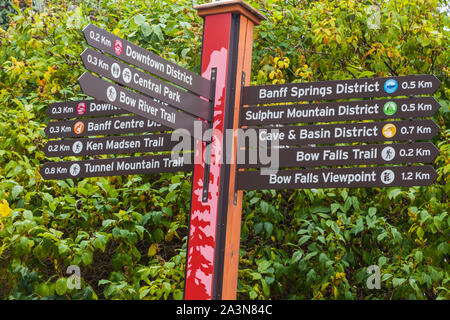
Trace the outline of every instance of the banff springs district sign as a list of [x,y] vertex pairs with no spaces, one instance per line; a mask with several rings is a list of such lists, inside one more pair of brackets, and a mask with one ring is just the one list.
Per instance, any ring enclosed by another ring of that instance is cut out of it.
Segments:
[[[237,64],[244,49],[245,61],[251,61],[251,40],[243,49],[236,39],[236,50],[225,46],[226,58],[221,60],[222,48],[214,48],[211,40],[217,33],[209,19],[220,19],[219,15],[205,15],[205,29],[201,76],[90,23],[82,32],[89,46],[80,56],[87,71],[78,79],[82,91],[92,99],[52,103],[46,113],[52,120],[44,130],[49,140],[44,149],[46,156],[56,158],[92,156],[96,159],[46,162],[39,171],[46,180],[172,172],[193,172],[192,213],[210,201],[237,203],[237,194],[243,190],[267,189],[345,188],[428,186],[436,180],[437,174],[431,165],[412,165],[432,163],[440,151],[429,141],[438,134],[440,129],[430,118],[441,107],[433,97],[426,97],[440,87],[440,82],[434,75],[416,75],[256,86],[249,86],[250,62],[244,70]],[[218,287],[206,276],[200,283],[209,298],[212,294],[208,287]],[[230,1],[242,5],[253,23],[258,15],[239,1]],[[195,232],[191,224],[190,247],[195,245]],[[220,217],[216,215],[211,225],[219,227]],[[188,268],[191,255],[195,255],[195,249],[189,249]],[[186,296],[189,288],[189,271],[187,271]],[[218,206],[211,205],[208,212],[213,212]],[[216,4],[210,4],[211,8],[222,8]],[[231,21],[229,33],[234,33]],[[205,297],[193,293],[190,297]],[[193,285],[199,285],[198,277]],[[129,156],[109,157],[123,154]]]

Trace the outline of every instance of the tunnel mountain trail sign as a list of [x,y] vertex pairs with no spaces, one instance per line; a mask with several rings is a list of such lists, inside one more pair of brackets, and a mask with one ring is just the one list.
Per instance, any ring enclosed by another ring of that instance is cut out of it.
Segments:
[[[65,179],[168,172],[192,172],[192,187],[184,299],[236,299],[243,190],[266,189],[348,188],[428,186],[439,176],[432,166],[423,164],[432,162],[440,152],[429,140],[438,134],[439,128],[433,120],[423,118],[432,116],[440,107],[435,98],[417,95],[433,94],[442,83],[433,75],[413,75],[380,78],[354,79],[258,86],[250,86],[253,39],[253,30],[265,17],[242,0],[232,0],[208,3],[195,7],[204,21],[201,76],[132,43],[90,23],[82,31],[89,47],[80,56],[87,70],[79,79],[82,92],[94,99],[53,103],[46,112],[52,120],[44,131],[50,140],[43,149],[47,157],[72,157],[133,154],[160,152],[164,154],[52,162],[44,164],[40,171],[43,179]],[[182,153],[173,151],[176,144],[170,132],[182,128],[191,135],[193,148]],[[279,167],[270,169],[271,165],[263,162],[260,151],[279,154]],[[235,160],[243,151],[246,163],[221,161],[229,158]],[[205,139],[202,132],[212,128],[214,133]],[[195,128],[198,120],[201,124],[200,135]],[[227,130],[233,131],[232,137],[226,134]],[[245,145],[252,138],[253,144]]]

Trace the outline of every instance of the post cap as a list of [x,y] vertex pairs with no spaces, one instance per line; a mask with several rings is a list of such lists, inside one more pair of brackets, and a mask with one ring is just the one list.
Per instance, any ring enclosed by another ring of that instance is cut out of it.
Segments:
[[224,13],[238,13],[244,15],[256,25],[260,25],[261,21],[266,20],[266,17],[257,10],[243,0],[226,0],[222,1],[217,1],[200,5],[193,7],[197,10],[200,17]]

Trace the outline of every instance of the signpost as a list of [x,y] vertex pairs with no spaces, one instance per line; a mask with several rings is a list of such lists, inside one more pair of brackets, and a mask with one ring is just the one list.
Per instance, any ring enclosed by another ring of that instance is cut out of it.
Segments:
[[185,158],[181,154],[178,158],[172,159],[171,155],[158,155],[154,156],[136,157],[90,160],[78,161],[56,162],[51,162],[44,164],[40,171],[41,176],[47,180],[54,180],[95,177],[126,175],[145,174],[168,172],[180,172],[192,170],[192,164],[185,164]]
[[[45,163],[40,171],[43,179],[65,179],[121,175],[193,171],[191,203],[185,281],[185,299],[236,299],[243,190],[260,189],[403,187],[431,185],[438,176],[432,166],[411,166],[412,163],[431,163],[440,152],[432,143],[415,141],[432,139],[440,130],[433,120],[412,118],[432,116],[440,106],[433,97],[412,97],[435,92],[441,83],[434,75],[414,75],[367,79],[340,80],[260,86],[248,86],[250,82],[254,26],[266,18],[242,0],[230,0],[204,4],[196,7],[204,22],[201,76],[160,57],[149,51],[91,24],[83,30],[87,43],[101,52],[88,48],[81,55],[84,65],[99,76],[86,72],[78,79],[82,92],[96,99],[55,103],[47,109],[49,118],[64,120],[51,122],[44,131],[49,138],[76,138],[84,136],[106,136],[102,137],[49,141],[44,150],[48,157],[84,156],[172,151],[176,143],[166,131],[182,128],[195,138],[193,152],[158,155]],[[236,164],[241,147],[236,133],[240,126],[246,128],[239,133],[258,142],[275,142],[282,147],[265,151],[280,152],[279,166],[288,170],[268,169],[262,174],[260,168],[267,168],[251,145],[243,151],[252,162]],[[410,96],[403,98],[322,102],[328,100],[391,97]],[[210,138],[203,140],[203,131],[214,128]],[[143,135],[107,136],[113,134],[148,133],[163,132]],[[330,168],[334,166],[360,166],[364,167]],[[233,130],[233,136],[227,136],[226,130]],[[187,160],[192,157],[196,158],[194,165]],[[274,103],[286,105],[255,106]],[[301,101],[315,102],[306,104],[297,104]],[[107,118],[86,118],[100,115]],[[352,145],[329,145],[351,143]],[[230,164],[223,159],[232,159]]]
[[442,83],[433,75],[411,75],[399,77],[388,77],[380,78],[325,81],[304,83],[296,83],[272,85],[244,87],[243,104],[248,105],[262,104],[282,102],[291,102],[321,100],[331,100],[357,98],[372,97],[401,96],[406,96],[426,94],[431,94],[439,88]]
[[44,131],[48,138],[65,138],[70,137],[93,136],[113,134],[120,134],[137,133],[161,131],[169,131],[171,129],[160,124],[154,121],[148,120],[144,118],[136,116],[125,116],[123,117],[93,118],[50,122]]
[[378,187],[400,187],[427,186],[433,183],[437,179],[438,175],[432,166],[396,166],[392,167],[345,168],[339,169],[327,169],[281,170],[273,174],[261,175],[259,171],[246,171],[238,173],[238,182],[237,187],[241,190],[264,189],[300,189],[323,188],[355,188]]
[[[325,166],[348,165],[390,164],[421,163],[432,163],[439,153],[439,150],[430,142],[423,143],[383,144],[357,145],[326,147],[311,147],[291,148],[279,149],[282,155],[279,159],[279,167],[308,167]],[[239,165],[239,168],[245,168],[268,167],[258,159],[259,150],[247,150],[244,163]],[[250,160],[253,155],[254,152],[255,160],[252,164]]]
[[102,29],[90,23],[83,31],[84,36],[88,44],[93,47],[133,65],[134,65],[157,76],[176,84],[190,91],[206,98],[210,98],[210,81],[163,58],[147,50]]
[[209,104],[209,100],[201,99],[200,97],[160,80],[119,61],[97,52],[88,47],[81,55],[84,64],[87,69],[100,75],[108,78],[130,88],[169,104],[175,107],[206,120],[210,121],[211,119]]
[[244,131],[244,135],[249,136],[255,133],[260,141],[276,141],[281,145],[296,145],[319,144],[341,143],[348,142],[368,142],[391,141],[425,140],[433,138],[439,132],[439,128],[433,120],[406,120],[402,121],[391,121],[375,122],[353,123],[338,124],[316,125],[294,126],[248,129]]
[[94,155],[117,154],[140,153],[170,151],[179,142],[175,141],[171,141],[171,133],[164,133],[162,134],[138,135],[96,138],[86,139],[54,140],[47,143],[44,148],[44,152],[47,157],[58,157],[79,156]]
[[253,126],[269,124],[280,124],[318,122],[327,121],[377,120],[382,119],[421,117],[426,117],[431,116],[439,110],[440,106],[434,98],[430,97],[422,97],[418,98],[389,99],[373,100],[347,101],[289,105],[281,105],[262,107],[247,107],[241,108],[241,126]]
[[[155,121],[163,125],[173,129],[185,129],[192,135],[202,139],[202,135],[198,136],[198,132],[194,130],[196,118],[184,112],[180,112],[174,108],[157,102],[150,98],[134,92],[130,90],[102,79],[95,76],[86,71],[79,79],[79,83],[84,93],[100,100],[112,103],[118,107],[145,118],[151,120]],[[206,125],[204,122],[202,127],[206,129]]]
[[81,100],[77,101],[69,101],[53,103],[48,107],[46,112],[48,117],[51,119],[62,119],[77,118],[95,116],[106,116],[123,114],[130,113],[125,110],[119,108],[109,103],[104,102],[99,100]]

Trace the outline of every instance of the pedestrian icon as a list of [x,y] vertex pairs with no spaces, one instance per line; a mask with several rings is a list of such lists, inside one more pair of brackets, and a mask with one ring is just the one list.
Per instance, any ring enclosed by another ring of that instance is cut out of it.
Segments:
[[72,149],[73,153],[78,154],[83,151],[83,145],[81,141],[77,141],[73,144]]
[[81,169],[79,164],[76,163],[71,166],[69,171],[72,176],[76,176],[80,173]]
[[113,102],[115,101],[117,97],[117,93],[115,88],[113,86],[109,86],[111,87],[108,87],[107,92],[107,97],[109,101]]
[[117,79],[118,78],[120,77],[121,70],[120,66],[116,63],[113,63],[111,67],[111,72],[113,77]]
[[381,155],[383,160],[388,161],[386,162],[392,161],[395,157],[396,153],[394,148],[392,147],[385,147],[382,151]]

